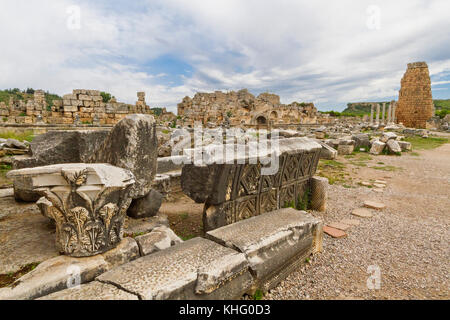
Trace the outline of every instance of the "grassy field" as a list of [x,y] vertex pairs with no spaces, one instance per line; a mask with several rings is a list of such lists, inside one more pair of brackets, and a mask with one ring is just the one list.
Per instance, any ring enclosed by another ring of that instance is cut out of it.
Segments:
[[11,131],[7,131],[2,133],[0,133],[0,138],[7,139],[11,138],[14,139],[21,141],[25,141],[25,140],[30,142],[33,140],[34,136],[33,131],[29,130],[22,132]]
[[405,141],[410,142],[412,145],[413,150],[427,150],[436,148],[444,144],[449,142],[449,139],[445,138],[440,138],[434,137],[424,138],[416,136],[412,136],[414,137],[407,137],[406,136]]

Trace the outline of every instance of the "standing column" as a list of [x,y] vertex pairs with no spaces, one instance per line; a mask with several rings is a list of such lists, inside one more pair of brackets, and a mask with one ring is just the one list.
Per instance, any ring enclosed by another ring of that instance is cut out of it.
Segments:
[[371,109],[370,120],[370,124],[373,125],[374,115],[374,106],[375,105],[371,104]]
[[380,110],[380,106],[381,105],[377,104],[376,113],[376,124],[379,125]]
[[385,119],[386,119],[385,115],[386,107],[386,103],[383,103],[382,106],[382,122],[383,126],[385,123]]
[[388,124],[391,124],[392,120],[392,101],[391,101],[388,108],[388,114],[387,118],[388,118],[387,120]]
[[393,123],[395,124],[397,119],[396,117],[397,101],[394,101],[393,112]]

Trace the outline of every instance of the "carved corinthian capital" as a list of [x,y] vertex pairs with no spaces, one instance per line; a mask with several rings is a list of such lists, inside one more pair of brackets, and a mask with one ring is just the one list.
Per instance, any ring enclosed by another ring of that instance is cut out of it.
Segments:
[[122,239],[124,219],[131,200],[128,195],[130,187],[134,184],[134,177],[131,171],[105,164],[61,164],[55,165],[11,171],[8,176],[26,182],[32,190],[45,197],[46,201],[42,199],[37,203],[44,215],[54,220],[56,225],[56,243],[59,250],[64,254],[76,257],[92,256],[109,250],[115,247]]

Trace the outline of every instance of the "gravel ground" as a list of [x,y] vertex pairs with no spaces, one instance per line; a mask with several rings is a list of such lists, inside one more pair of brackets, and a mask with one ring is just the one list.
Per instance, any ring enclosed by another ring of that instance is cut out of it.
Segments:
[[[379,156],[374,160],[403,169],[392,172],[387,172],[366,168],[360,171],[363,178],[382,179],[387,180],[387,187],[384,193],[377,193],[368,188],[362,187],[349,189],[336,185],[330,186],[329,192],[328,209],[325,214],[313,212],[314,215],[323,219],[325,223],[338,222],[349,217],[360,220],[360,225],[351,227],[346,238],[336,240],[324,234],[323,252],[313,257],[310,263],[293,273],[279,285],[266,295],[264,299],[450,299],[449,277],[450,263],[449,233],[450,217],[450,143],[437,149],[420,152],[420,156],[405,155],[401,157]],[[374,217],[367,219],[355,217],[350,214],[353,209],[361,207],[365,200],[377,200],[386,204],[387,208],[382,211],[374,212]],[[380,287],[377,291],[368,289],[367,281],[371,274],[368,270],[369,266],[376,266],[380,269],[381,281]]]

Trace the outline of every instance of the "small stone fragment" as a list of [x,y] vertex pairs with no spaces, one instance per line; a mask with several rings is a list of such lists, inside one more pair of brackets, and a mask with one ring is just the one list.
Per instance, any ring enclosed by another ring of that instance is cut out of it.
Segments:
[[334,238],[336,238],[338,239],[347,237],[347,235],[344,231],[334,228],[328,226],[324,226],[323,228],[323,232]]
[[358,208],[352,211],[352,215],[353,215],[364,218],[369,218],[373,217],[373,213],[372,213],[368,210],[364,208]]
[[364,204],[365,207],[378,210],[382,210],[386,208],[386,205],[382,203],[376,201],[372,201],[368,200],[369,201],[365,201]]

